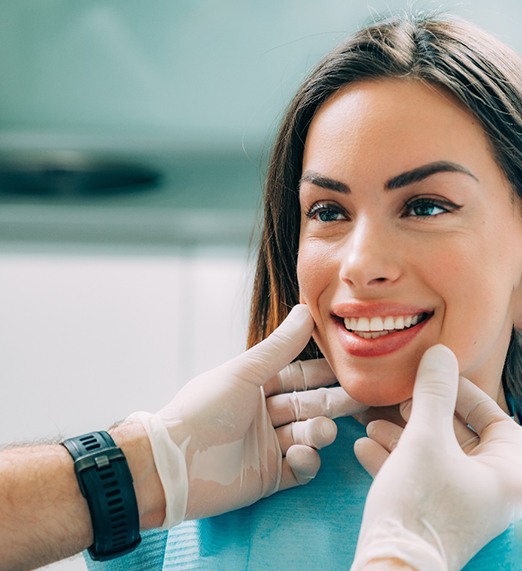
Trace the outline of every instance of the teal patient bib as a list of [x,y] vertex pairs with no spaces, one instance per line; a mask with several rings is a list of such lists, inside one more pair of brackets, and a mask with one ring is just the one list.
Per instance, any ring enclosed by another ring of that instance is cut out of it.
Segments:
[[[339,430],[336,442],[321,452],[322,466],[317,478],[308,485],[283,492],[262,500],[252,506],[216,517],[184,523],[168,531],[155,531],[144,534],[142,544],[131,554],[109,562],[95,563],[86,555],[88,568],[93,571],[249,571],[281,569],[287,571],[347,571],[353,559],[365,501],[371,479],[357,461],[353,452],[353,441],[366,433],[363,427],[350,417],[336,420]],[[465,571],[522,571],[522,555],[520,545],[511,528],[490,543],[465,567]]]

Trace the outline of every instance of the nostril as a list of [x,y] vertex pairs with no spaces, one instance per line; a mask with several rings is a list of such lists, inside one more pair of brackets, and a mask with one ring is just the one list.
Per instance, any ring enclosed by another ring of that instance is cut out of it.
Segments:
[[390,284],[396,282],[402,274],[401,263],[387,252],[378,252],[373,255],[356,255],[351,251],[347,256],[343,257],[339,271],[339,276],[342,282],[346,283],[351,287],[357,288],[376,287],[385,287]]

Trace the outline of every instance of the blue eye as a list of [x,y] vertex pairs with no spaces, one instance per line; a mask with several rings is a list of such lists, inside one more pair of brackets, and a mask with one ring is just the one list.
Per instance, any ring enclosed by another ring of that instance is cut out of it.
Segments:
[[429,199],[424,198],[413,200],[406,204],[403,215],[406,217],[426,218],[439,216],[439,215],[451,212],[459,208],[459,206],[448,202],[440,203],[442,202]]
[[343,211],[337,206],[325,203],[318,203],[313,205],[307,213],[306,211],[306,216],[310,219],[317,220],[323,223],[333,222],[341,220],[345,220],[348,218]]

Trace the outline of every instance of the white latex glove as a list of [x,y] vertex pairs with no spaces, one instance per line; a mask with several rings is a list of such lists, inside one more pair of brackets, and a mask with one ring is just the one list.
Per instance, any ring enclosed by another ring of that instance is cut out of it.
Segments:
[[[496,536],[505,530],[522,506],[522,428],[503,412],[494,401],[468,380],[458,377],[458,364],[452,352],[440,344],[426,351],[420,363],[414,390],[410,418],[404,430],[400,429],[384,443],[364,438],[356,443],[356,453],[362,464],[374,471],[384,462],[373,483],[367,499],[354,563],[351,570],[361,570],[370,559],[395,558],[421,571],[461,569],[471,557]],[[453,417],[458,390],[457,414],[463,427],[471,425],[475,444],[469,456],[462,450],[455,432]],[[382,430],[379,440],[385,440]],[[400,436],[398,443],[391,442]]]
[[[336,425],[330,418],[351,414],[365,408],[352,400],[340,387],[324,388],[337,382],[325,360],[288,364],[304,349],[312,334],[314,323],[305,304],[292,309],[286,320],[266,339],[241,355],[187,383],[169,404],[155,415],[142,412],[135,413],[126,420],[143,422],[151,442],[154,459],[165,494],[166,516],[163,527],[171,527],[186,519],[202,518],[249,505],[280,490],[308,482],[315,477],[321,463],[316,450],[332,443],[336,435]],[[272,423],[262,387],[266,382],[271,395],[269,406],[275,418]],[[278,394],[289,390],[291,394]]]

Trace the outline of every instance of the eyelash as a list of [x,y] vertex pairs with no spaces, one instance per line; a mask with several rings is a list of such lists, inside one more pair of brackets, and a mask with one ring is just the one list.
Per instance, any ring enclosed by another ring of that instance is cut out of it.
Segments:
[[[315,217],[327,212],[333,212],[344,215],[343,209],[333,204],[325,202],[318,202],[313,205],[308,211],[307,209],[306,215],[309,219],[313,219]],[[319,220],[323,223],[331,222],[333,220]]]
[[412,216],[416,218],[433,218],[459,210],[462,206],[446,200],[444,200],[426,197],[417,197],[406,202],[403,209],[403,213],[402,217],[408,217],[407,212],[412,210],[417,207],[434,207],[443,211],[438,213],[430,216],[425,214],[423,215],[419,214]]
[[[437,199],[425,197],[415,197],[405,203],[402,212],[401,217],[405,218],[410,217],[422,219],[432,218],[459,210],[462,206],[446,200]],[[328,213],[332,212],[336,215],[342,215],[346,221],[349,218],[344,209],[334,204],[326,202],[318,202],[313,205],[306,213],[307,218],[312,219],[324,213]],[[413,209],[420,207],[435,207],[443,211],[430,216],[426,214],[408,215]],[[322,223],[335,222],[339,220],[317,220]]]

